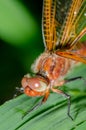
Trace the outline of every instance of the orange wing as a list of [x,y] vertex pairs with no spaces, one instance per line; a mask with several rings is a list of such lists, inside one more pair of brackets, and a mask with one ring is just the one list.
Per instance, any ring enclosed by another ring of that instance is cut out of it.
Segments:
[[66,58],[72,59],[86,64],[86,54],[85,52],[85,55],[83,55],[85,51],[86,52],[86,45],[83,49],[82,47],[82,51],[83,53],[78,54],[77,52],[79,51],[76,51],[76,53],[69,51],[71,52],[67,51],[70,50],[74,49],[75,46],[78,46],[79,41],[86,33],[86,0],[73,0],[70,8],[65,21],[62,28],[60,33],[60,37],[58,43],[58,45],[57,45],[55,53],[58,55],[62,56]]
[[[64,50],[71,49],[75,46],[77,46],[79,42],[78,42],[81,38],[83,36],[86,34],[86,4],[86,0],[72,0],[72,4],[70,0],[69,4],[67,3],[65,7],[64,8],[60,7],[62,8],[60,9],[64,11],[62,12],[58,9],[57,9],[59,2],[61,5],[60,0],[44,0],[43,3],[43,11],[42,22],[42,26],[43,38],[46,49],[47,50],[51,51],[54,50],[59,50],[57,49]],[[59,14],[63,16],[65,20],[64,19],[64,23],[62,17],[62,22],[60,23],[60,17]],[[64,12],[67,11],[67,13],[66,15],[62,15],[66,13]],[[67,8],[67,10],[64,9]],[[68,8],[69,5],[69,9]],[[59,21],[59,23],[57,22]]]
[[56,23],[55,19],[56,11],[56,0],[44,0],[43,3],[43,13],[42,22],[42,26],[43,38],[46,49],[50,51],[54,49],[55,44],[57,40],[56,31]]
[[77,44],[78,42],[81,38],[83,36],[86,34],[86,0],[72,0],[72,2],[66,17],[62,27],[61,31],[59,35],[59,40],[56,42],[58,43],[56,49],[63,49],[61,50],[67,49],[65,50],[69,49],[72,49],[73,45],[74,46],[79,44]]
[[64,52],[56,51],[56,54],[61,56],[67,58],[78,61],[78,62],[82,62],[82,63],[86,64],[86,57],[83,57],[78,54],[77,54],[70,52],[65,52],[67,51]]

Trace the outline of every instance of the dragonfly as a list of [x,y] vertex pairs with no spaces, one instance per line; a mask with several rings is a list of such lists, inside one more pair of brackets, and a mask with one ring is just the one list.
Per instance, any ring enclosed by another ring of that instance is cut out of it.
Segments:
[[41,105],[46,102],[49,96],[51,91],[55,92],[55,93],[64,95],[67,99],[68,103],[68,108],[67,113],[69,117],[73,120],[73,119],[70,113],[70,104],[71,106],[70,99],[70,95],[66,93],[59,89],[60,86],[62,86],[67,83],[78,79],[82,79],[83,81],[83,77],[80,76],[65,80],[65,76],[71,69],[73,67],[79,62],[86,64],[86,46],[80,42],[81,38],[86,35],[86,0],[68,0],[64,1],[58,0],[43,0],[43,4],[42,21],[42,30],[43,40],[45,48],[44,52],[41,54],[32,66],[35,76],[30,77],[30,75],[25,75],[21,81],[22,87],[23,92],[28,96],[34,97],[38,96],[42,96],[43,97],[41,101],[35,106],[33,106],[31,110],[27,111],[23,117],[30,112],[36,109]]

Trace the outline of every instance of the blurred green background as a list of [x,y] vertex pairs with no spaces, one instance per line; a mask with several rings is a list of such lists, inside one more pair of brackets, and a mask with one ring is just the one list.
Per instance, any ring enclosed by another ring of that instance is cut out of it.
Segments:
[[8,100],[12,98],[15,93],[15,88],[21,86],[21,80],[24,75],[30,72],[31,72],[31,65],[34,61],[34,60],[44,49],[43,41],[42,39],[41,26],[42,6],[42,0],[36,0],[38,1],[32,0],[0,0],[0,104],[1,104]]

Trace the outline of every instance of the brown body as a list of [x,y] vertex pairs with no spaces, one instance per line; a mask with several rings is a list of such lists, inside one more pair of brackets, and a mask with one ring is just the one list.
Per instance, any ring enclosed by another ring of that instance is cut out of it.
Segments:
[[[52,87],[57,87],[62,86],[65,82],[64,77],[65,79],[66,74],[70,71],[71,71],[71,69],[79,63],[78,61],[74,61],[74,60],[62,57],[54,53],[44,52],[44,53],[39,56],[39,57],[35,62],[33,66],[33,72],[37,74],[35,78],[31,78],[26,75],[23,79],[22,81],[22,85],[26,94],[29,96],[40,96],[45,95],[46,91],[52,89],[54,88]],[[86,46],[82,46],[82,48],[75,52],[77,54],[82,56],[86,56]],[[40,84],[40,81],[45,83],[45,85]],[[38,85],[38,87],[35,86],[35,83],[39,84]]]
[[42,54],[41,55],[38,59],[38,61],[36,61],[36,66],[35,64],[34,72],[38,73],[39,74],[48,79],[50,83],[53,83],[53,86],[58,86],[54,84],[56,84],[56,81],[58,85],[59,83],[58,87],[60,85],[59,82],[61,82],[65,75],[68,71],[73,65],[73,62],[75,62],[70,59],[65,58],[57,55],[54,53],[50,53],[46,52]]

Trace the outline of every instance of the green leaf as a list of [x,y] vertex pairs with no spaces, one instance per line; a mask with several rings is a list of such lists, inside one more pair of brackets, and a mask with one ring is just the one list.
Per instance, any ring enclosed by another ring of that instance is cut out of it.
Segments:
[[[27,115],[22,119],[23,114],[28,110],[30,109],[35,105],[41,100],[41,96],[40,98],[35,98],[28,97],[25,95],[24,94],[16,98],[9,101],[8,101],[1,106],[0,107],[0,130],[41,130],[39,129],[46,130],[85,130],[86,128],[86,84],[81,80],[77,80],[73,82],[68,83],[60,89],[64,89],[65,92],[71,95],[71,114],[74,119],[73,122],[67,115],[67,100],[61,95],[55,93],[51,93],[49,99],[48,97],[48,101],[37,109]],[[66,77],[67,78],[71,78],[79,76],[83,76],[85,79],[86,75],[86,65],[79,65],[69,73]]]

